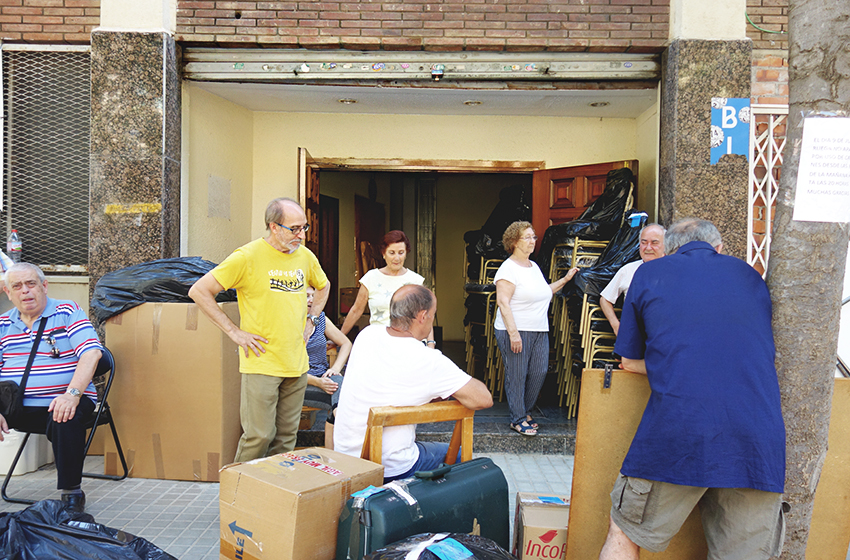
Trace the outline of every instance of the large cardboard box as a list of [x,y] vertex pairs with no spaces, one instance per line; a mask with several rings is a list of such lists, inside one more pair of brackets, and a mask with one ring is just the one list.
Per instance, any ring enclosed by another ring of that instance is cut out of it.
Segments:
[[[116,376],[109,398],[122,446],[129,465],[131,477],[197,481],[218,481],[220,468],[233,461],[241,429],[239,413],[241,379],[238,369],[238,347],[200,311],[197,305],[180,303],[145,303],[108,320],[106,324],[106,344],[115,356]],[[105,471],[114,475],[121,469],[112,437],[105,440]],[[218,304],[237,325],[239,321],[237,303]]]
[[347,500],[352,493],[372,485],[379,486],[383,484],[383,467],[375,463],[322,448],[310,448],[225,467],[221,472],[220,495],[221,558],[235,560],[332,560],[335,556],[337,537],[338,519]]
[[516,511],[514,527],[513,555],[520,560],[538,560],[564,559],[566,555],[567,531],[570,497],[561,495],[544,495],[536,493],[518,492],[516,499]]

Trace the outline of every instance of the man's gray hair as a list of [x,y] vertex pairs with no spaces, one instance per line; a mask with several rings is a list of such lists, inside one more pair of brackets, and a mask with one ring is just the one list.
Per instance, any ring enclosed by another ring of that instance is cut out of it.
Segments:
[[9,274],[13,272],[34,271],[39,279],[40,283],[44,283],[46,279],[43,271],[36,265],[29,263],[16,263],[7,270],[5,274],[5,284],[7,288],[11,288]]
[[660,228],[662,235],[666,235],[667,230],[661,224],[657,223],[648,223],[644,225],[644,226],[640,231],[641,235],[647,228],[654,227]]
[[433,304],[434,296],[430,290],[420,285],[411,285],[411,288],[407,290],[399,297],[397,292],[392,296],[390,307],[390,324],[393,328],[404,331],[407,331],[415,318],[423,310],[430,310]]
[[271,223],[282,223],[285,217],[284,206],[286,202],[290,202],[300,207],[300,203],[292,198],[286,197],[279,197],[269,202],[266,208],[265,215],[265,221],[266,229],[270,230]]
[[692,241],[703,241],[708,243],[713,247],[719,246],[722,242],[721,234],[713,223],[709,221],[696,218],[685,218],[674,223],[666,232],[664,241],[666,253],[669,255],[674,253],[682,246]]

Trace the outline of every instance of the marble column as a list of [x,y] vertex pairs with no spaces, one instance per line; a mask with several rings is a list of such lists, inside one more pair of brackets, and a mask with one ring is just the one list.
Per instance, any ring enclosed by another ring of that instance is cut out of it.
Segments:
[[679,39],[672,41],[662,58],[662,82],[659,196],[659,219],[665,226],[681,218],[692,216],[712,220],[723,235],[725,252],[746,259],[748,165],[745,156],[725,154],[715,166],[710,163],[711,97],[750,98],[750,85],[752,45],[750,40],[697,40]]
[[150,260],[179,256],[180,230],[181,85],[178,70],[179,48],[170,34],[162,32],[118,32],[97,30],[92,33],[91,48],[91,156],[90,251],[89,262],[91,290],[99,278],[107,272]]

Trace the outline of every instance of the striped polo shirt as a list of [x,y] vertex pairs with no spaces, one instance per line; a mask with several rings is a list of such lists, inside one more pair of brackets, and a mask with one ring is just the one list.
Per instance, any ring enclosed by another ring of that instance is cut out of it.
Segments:
[[[73,301],[54,300],[48,297],[42,316],[48,318],[28,380],[25,393],[24,406],[47,407],[55,397],[64,393],[73,377],[80,356],[89,350],[102,348],[95,330],[83,310]],[[2,359],[0,366],[0,380],[11,380],[19,383],[24,372],[41,317],[35,320],[32,331],[24,324],[17,309],[13,309],[0,316],[0,355]],[[94,386],[91,382],[83,393],[95,401],[97,396]],[[59,356],[53,357],[53,347],[58,348]]]

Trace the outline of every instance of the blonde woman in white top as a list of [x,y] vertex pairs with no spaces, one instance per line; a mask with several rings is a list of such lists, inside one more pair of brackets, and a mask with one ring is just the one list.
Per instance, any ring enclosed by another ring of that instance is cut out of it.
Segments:
[[511,429],[523,435],[536,436],[538,427],[530,414],[544,382],[548,367],[549,349],[549,333],[548,308],[553,294],[559,290],[574,276],[578,269],[573,267],[561,280],[549,284],[536,263],[530,259],[538,239],[530,222],[522,221],[512,223],[503,234],[503,246],[511,255],[500,267],[495,277],[498,308],[494,325],[496,338],[505,366],[505,385],[511,417]]
[[[405,233],[399,230],[393,230],[383,236],[381,244],[381,252],[386,264],[383,268],[369,270],[360,280],[360,287],[357,297],[348,314],[340,330],[347,335],[361,316],[368,304],[370,312],[370,324],[389,326],[390,322],[389,311],[390,300],[395,291],[405,285],[412,284],[423,285],[424,277],[406,268],[404,264],[410,249],[410,242]],[[434,348],[433,331],[427,340],[429,347]]]

